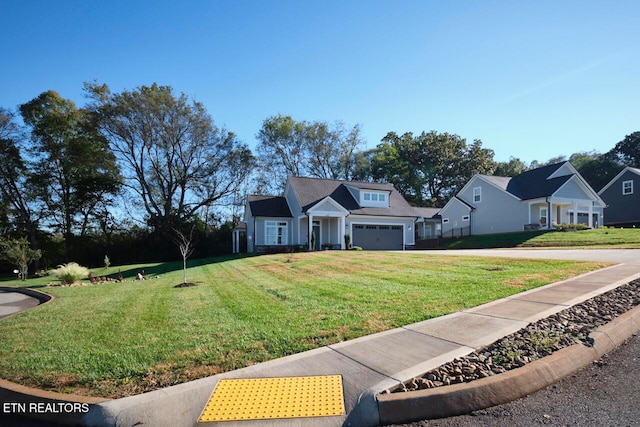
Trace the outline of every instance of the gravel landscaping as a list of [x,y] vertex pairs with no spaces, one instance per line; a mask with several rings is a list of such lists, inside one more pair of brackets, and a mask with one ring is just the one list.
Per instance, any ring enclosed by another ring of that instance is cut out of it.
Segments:
[[640,304],[640,297],[638,293],[640,286],[640,280],[636,280],[531,324],[483,349],[454,360],[386,392],[389,393],[406,392],[468,382],[502,373],[519,367],[548,355],[562,348],[581,342],[586,345],[590,345],[589,333]]

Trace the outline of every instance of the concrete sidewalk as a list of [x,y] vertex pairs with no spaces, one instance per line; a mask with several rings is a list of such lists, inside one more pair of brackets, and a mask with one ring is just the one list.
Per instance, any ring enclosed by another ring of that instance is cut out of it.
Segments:
[[[377,394],[421,374],[457,357],[465,355],[520,329],[526,325],[640,277],[640,265],[633,261],[600,270],[457,313],[295,355],[215,376],[132,397],[95,404],[81,422],[85,425],[110,425],[127,426],[136,425],[173,426],[222,425],[226,427],[309,426],[378,426],[381,422]],[[342,375],[346,414],[342,416],[244,421],[226,421],[222,423],[196,423],[217,383],[222,379],[267,378],[318,375]],[[638,251],[632,256],[628,261],[637,260]]]
[[[468,255],[582,259],[623,262],[620,264],[460,312],[384,332],[294,355],[230,372],[127,398],[98,402],[99,399],[79,398],[75,400],[67,395],[40,392],[1,382],[0,394],[4,401],[84,402],[91,403],[89,412],[72,419],[63,416],[47,418],[54,421],[93,426],[131,426],[135,425],[170,426],[218,425],[226,427],[353,426],[363,427],[380,425],[382,421],[395,422],[393,413],[380,413],[384,406],[379,393],[452,360],[485,346],[538,320],[640,277],[640,250],[602,251],[550,251],[544,250],[522,251],[447,251],[448,255],[461,254]],[[319,376],[340,374],[342,381],[346,414],[339,416],[242,421],[229,421],[214,423],[198,423],[199,418],[220,379],[236,379]],[[408,399],[416,392],[402,394]]]

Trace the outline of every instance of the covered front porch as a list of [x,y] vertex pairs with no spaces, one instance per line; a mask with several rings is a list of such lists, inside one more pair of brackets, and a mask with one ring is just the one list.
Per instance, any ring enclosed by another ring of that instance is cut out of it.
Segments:
[[346,223],[346,218],[350,213],[330,197],[327,197],[306,211],[305,215],[298,218],[299,224],[298,229],[300,234],[299,239],[300,243],[306,242],[309,250],[334,249],[346,249],[345,235]]
[[573,200],[554,198],[550,198],[545,200],[530,201],[529,206],[529,225],[538,225],[540,230],[549,229],[553,229],[556,225],[563,224],[584,224],[591,228],[598,228],[601,222],[601,209],[594,207],[594,201],[590,200]]

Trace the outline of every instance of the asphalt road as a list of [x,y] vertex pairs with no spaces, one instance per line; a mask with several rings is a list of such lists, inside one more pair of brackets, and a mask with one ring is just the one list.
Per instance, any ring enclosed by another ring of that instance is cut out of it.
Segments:
[[620,427],[629,426],[640,426],[640,406],[637,401],[640,397],[640,336],[635,335],[616,349],[597,361],[558,383],[522,399],[502,405],[475,412],[471,414],[442,419],[421,421],[403,425],[405,427],[479,427],[502,426],[612,426]]

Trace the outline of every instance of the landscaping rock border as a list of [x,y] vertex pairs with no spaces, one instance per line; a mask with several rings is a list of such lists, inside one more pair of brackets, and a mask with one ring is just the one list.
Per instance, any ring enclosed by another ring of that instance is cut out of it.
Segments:
[[640,304],[640,279],[631,282],[531,324],[520,330],[497,341],[484,349],[454,360],[426,373],[422,376],[410,380],[387,392],[405,392],[463,383],[500,374],[523,366],[531,362],[550,355],[559,350],[580,342],[589,347],[593,342],[590,333]]
[[[535,323],[502,340],[498,341],[486,349],[497,347],[504,339],[511,345],[517,341],[525,348],[532,347],[522,339],[531,327],[538,326],[533,332],[539,332],[541,326],[558,325],[557,329],[564,330],[578,342],[560,349],[547,356],[506,372],[447,386],[410,390],[406,384],[422,384],[419,380],[425,377],[428,373],[396,388],[398,392],[385,391],[377,396],[377,401],[381,425],[407,423],[420,420],[450,417],[464,414],[513,401],[535,392],[568,376],[585,366],[597,360],[635,334],[640,330],[640,299],[635,294],[640,286],[640,279],[634,281]],[[447,366],[461,367],[457,364],[471,356],[472,361],[486,351],[481,350],[442,366],[429,373],[443,369],[448,372]],[[575,319],[576,324],[564,323],[567,319]],[[585,327],[596,330],[587,335]]]

